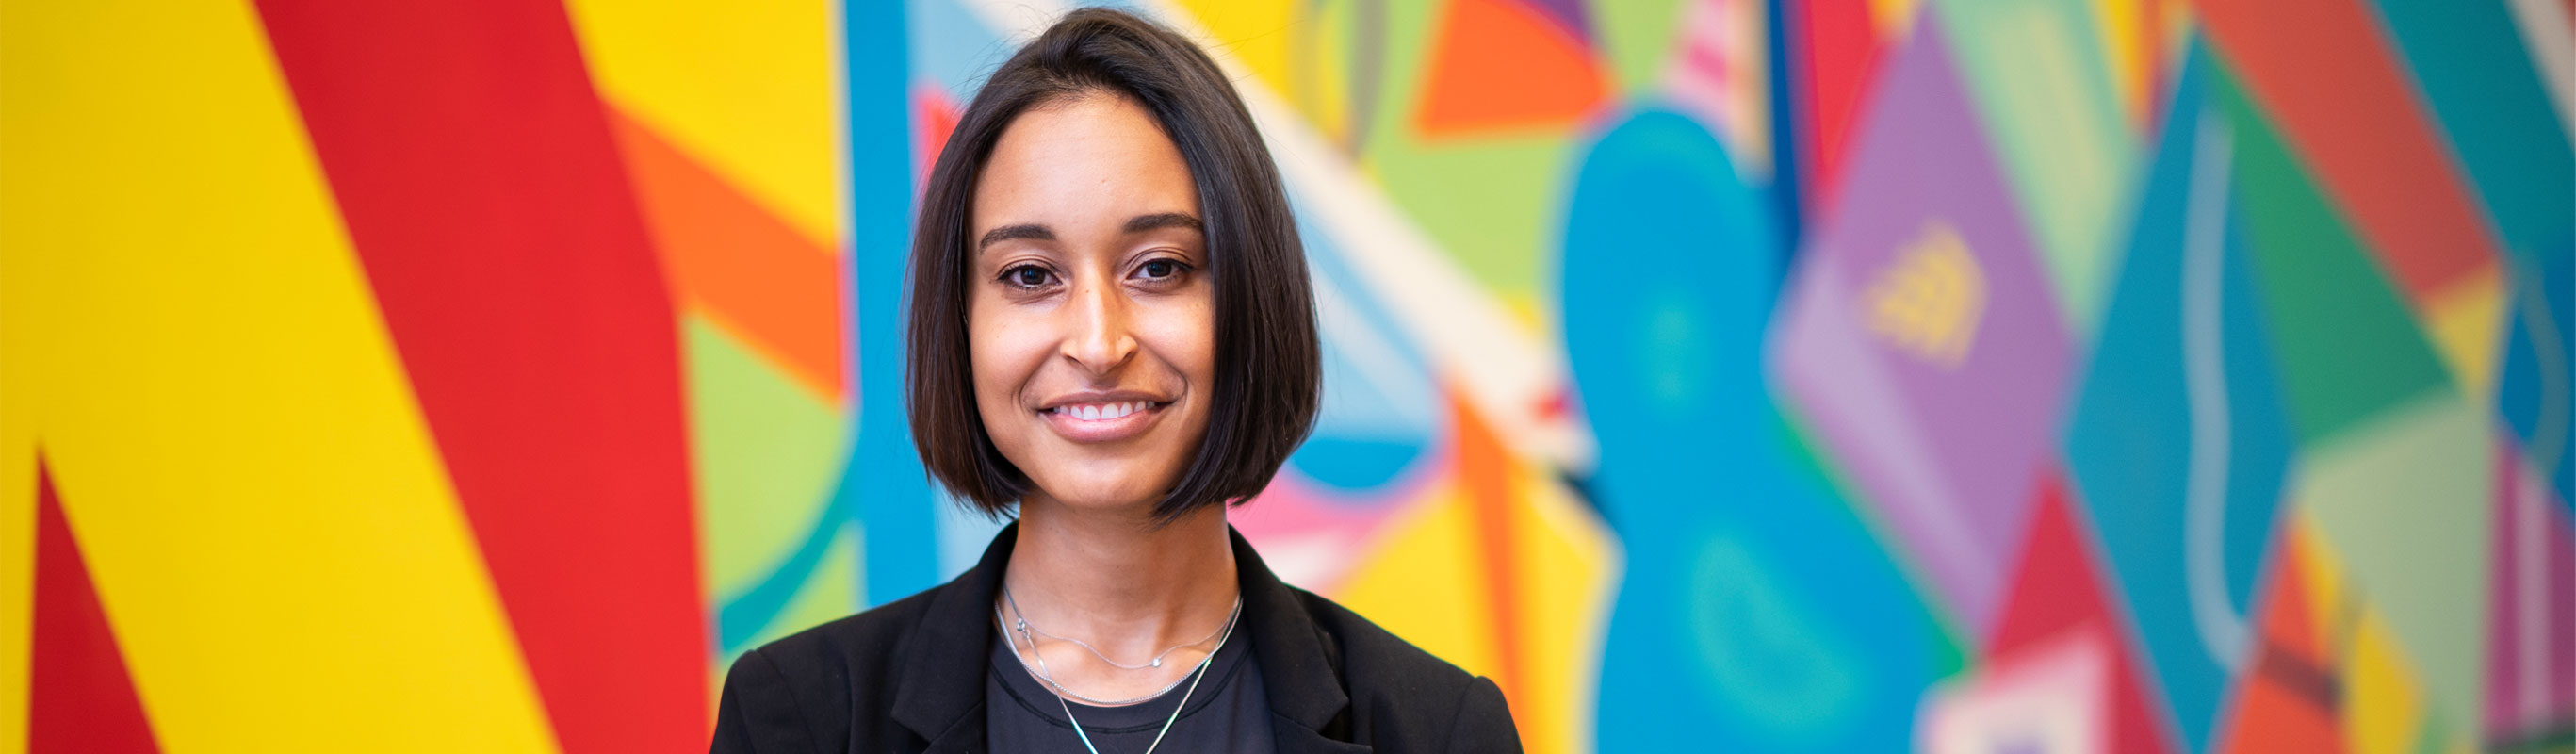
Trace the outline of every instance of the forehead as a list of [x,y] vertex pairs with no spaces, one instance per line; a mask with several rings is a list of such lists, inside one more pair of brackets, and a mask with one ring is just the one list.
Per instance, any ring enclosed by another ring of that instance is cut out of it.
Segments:
[[1199,214],[1195,185],[1182,155],[1149,112],[1125,97],[1095,94],[1035,107],[1014,119],[1000,135],[979,179],[971,211],[975,233],[1000,225],[1029,223],[1050,227],[1060,235],[1110,231],[1137,215],[1165,212]]

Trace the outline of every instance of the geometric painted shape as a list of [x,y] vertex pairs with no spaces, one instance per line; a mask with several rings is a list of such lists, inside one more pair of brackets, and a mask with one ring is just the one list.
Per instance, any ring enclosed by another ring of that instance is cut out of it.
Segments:
[[579,40],[582,56],[606,103],[687,155],[785,230],[830,254],[841,239],[840,130],[834,60],[840,39],[828,22],[841,13],[836,6],[793,0],[763,0],[717,4],[663,0],[573,0],[561,3]]
[[1440,411],[1445,399],[1417,346],[1380,303],[1369,299],[1374,289],[1355,275],[1335,237],[1310,224],[1299,230],[1308,257],[1321,344],[1324,389],[1314,431],[1286,462],[1296,473],[1354,502],[1401,481],[1441,438],[1450,419]]
[[2105,572],[2083,522],[2060,481],[2050,477],[2041,483],[2012,584],[2011,601],[1996,620],[1980,654],[2000,668],[2023,662],[2047,662],[2042,659],[2074,652],[2093,667],[2083,679],[2090,687],[2063,689],[2074,699],[2090,700],[2082,711],[2069,717],[2084,721],[2084,730],[2050,735],[2075,737],[2088,745],[2079,750],[2125,754],[2153,754],[2175,750],[2159,722],[2153,697],[2147,695],[2140,664]]
[[2499,246],[2488,222],[2455,167],[2457,163],[2418,104],[2421,99],[2387,40],[2382,22],[2363,0],[2204,0],[2196,4],[2211,44],[2233,65],[2259,110],[2267,115],[2341,215],[2351,219],[2359,238],[2409,302],[2420,302],[2464,276],[2493,263]]
[[2292,153],[2213,56],[2200,46],[2194,57],[2209,57],[2214,64],[2192,66],[2203,71],[2211,107],[2225,114],[2233,149],[2233,214],[2241,213],[2258,283],[2281,374],[2285,405],[2302,446],[2326,439],[2447,382],[2443,367],[2410,311],[2359,241],[2343,226],[2344,215],[2328,204]]
[[1832,216],[1841,203],[1847,154],[1867,108],[1874,107],[1872,91],[1885,98],[1892,89],[1874,81],[1881,62],[1895,44],[1882,36],[1868,9],[1862,2],[1802,2],[1781,4],[1788,15],[1785,34],[1795,37],[1786,81],[1794,82],[1785,90],[1798,132],[1789,137],[1798,147],[1796,168],[1805,178],[1800,214],[1813,218]]
[[2509,2],[2441,0],[2374,0],[2386,30],[2447,142],[2443,145],[2457,157],[2480,210],[2492,220],[2505,249],[2529,265],[2576,237],[2576,151],[2551,107],[2551,96],[2517,34]]
[[[1603,752],[1710,748],[1741,751],[1888,750],[1904,746],[1906,725],[1925,686],[1954,667],[1949,643],[1890,558],[1820,473],[1799,460],[1764,387],[1759,356],[1778,276],[1780,238],[1770,213],[1738,179],[1716,137],[1678,112],[1648,109],[1612,125],[1582,157],[1565,227],[1561,298],[1568,357],[1580,405],[1600,444],[1599,464],[1587,484],[1620,540],[1626,566],[1602,649],[1595,747]],[[1655,249],[1690,274],[1638,273],[1640,249]]]
[[2535,748],[2553,736],[2564,736],[2576,718],[2576,541],[2576,527],[2543,479],[2510,441],[2499,439],[2489,601],[2481,739],[2507,749],[2526,744]]
[[2206,746],[2230,685],[2249,668],[2255,588],[2295,448],[2251,262],[2231,196],[2232,131],[2201,93],[2210,57],[2189,56],[2160,132],[2162,141],[2138,201],[2135,221],[2065,433],[2066,465],[2098,531],[2109,568],[2138,625],[2137,636],[2188,747]]
[[[909,24],[917,12],[925,22],[942,18],[981,30],[980,24],[963,24],[949,1],[856,3],[839,11],[841,101],[844,107],[848,234],[842,273],[851,380],[845,460],[830,505],[859,519],[863,606],[884,604],[938,584],[943,579],[939,544],[951,529],[937,507],[951,504],[947,496],[936,493],[914,447],[904,396],[906,265],[910,250],[916,195],[911,59],[916,49],[929,56],[939,44],[913,44]],[[993,46],[988,64],[999,60],[1005,47]]]
[[2107,730],[2107,660],[2094,632],[2078,633],[1991,660],[1968,681],[1947,683],[1928,698],[1922,718],[1917,722],[1916,751],[1932,754],[1989,754],[1993,752],[2017,752],[2029,754],[2090,754],[2111,750]]
[[708,641],[700,590],[674,307],[635,195],[565,10],[551,4],[404,6],[275,2],[261,5],[270,41],[404,366],[559,739],[568,750],[633,751],[703,736],[707,725]]
[[1935,3],[1959,68],[2049,276],[2048,281],[2075,333],[2090,333],[2101,312],[2124,239],[2119,237],[2138,149],[2127,127],[2104,49],[2095,46],[2095,15],[2111,9],[2096,0],[1945,0]]
[[1429,140],[1500,131],[1561,128],[1587,115],[1605,98],[1605,77],[1578,34],[1544,12],[1519,0],[1452,0],[1446,7],[1429,62],[1421,104],[1414,117],[1417,130]]
[[2566,513],[2576,517],[2576,469],[2576,353],[2576,351],[2576,239],[2570,239],[2539,262],[2509,269],[2505,319],[2492,409],[2516,439],[2515,445],[2537,468]]
[[2341,562],[2346,591],[2371,607],[2393,650],[2408,656],[2407,695],[2446,720],[2474,720],[2483,709],[2481,679],[2488,633],[2485,627],[2492,506],[2471,503],[2492,495],[2493,440],[2480,412],[2446,393],[2435,393],[2330,443],[2310,448],[2300,463],[2293,498],[2301,514],[2314,522],[2318,540]]
[[2230,712],[2222,716],[2223,726],[2213,732],[2207,751],[2231,754],[2295,751],[2325,754],[2343,751],[2339,710],[2341,694],[2318,622],[2311,616],[2305,565],[2309,559],[2292,550],[2303,545],[2304,537],[2286,524],[2274,540],[2278,547],[2260,603],[2256,641]]
[[2035,482],[2052,443],[2070,350],[2053,296],[1949,63],[1947,38],[1927,16],[1878,81],[1882,92],[1854,146],[1841,205],[1801,252],[1769,344],[1776,379],[1855,479],[1943,599],[1972,631],[1982,632],[2004,600],[2010,546],[2020,538]]
[[27,749],[32,754],[60,752],[122,753],[159,751],[120,648],[51,481],[39,461],[38,476],[34,594]]
[[822,399],[838,404],[844,391],[845,358],[838,273],[840,263],[831,246],[812,241],[640,119],[611,108],[609,118],[673,294],[680,303],[724,325]]
[[[0,236],[0,446],[7,445],[0,502],[0,604],[0,655],[23,659],[32,575],[38,447],[158,743],[171,751],[545,752],[558,745],[495,587],[349,239],[256,9],[245,3],[0,3]],[[0,712],[0,750],[18,745],[20,711],[32,700],[14,659],[0,661],[12,709]],[[704,709],[707,688],[680,688]]]
[[1688,109],[1717,134],[1747,182],[1765,182],[1772,177],[1771,151],[1773,110],[1765,2],[1758,0],[1698,0],[1690,4],[1681,22],[1681,38],[1661,74],[1661,90],[1677,105]]
[[[818,527],[837,532],[847,528],[847,512],[828,510],[831,490],[840,470],[845,420],[776,367],[759,358],[721,326],[695,314],[683,316],[682,328],[688,363],[689,409],[704,579],[709,595],[722,602],[765,580]],[[730,648],[749,636],[725,636],[720,629],[719,645]],[[844,595],[844,614],[856,608],[854,592]]]

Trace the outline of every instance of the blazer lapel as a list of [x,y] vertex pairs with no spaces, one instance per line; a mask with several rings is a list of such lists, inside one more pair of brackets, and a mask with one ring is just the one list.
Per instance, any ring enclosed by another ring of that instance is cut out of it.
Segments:
[[912,632],[911,661],[905,665],[895,696],[892,718],[928,742],[927,752],[981,751],[985,744],[984,693],[993,628],[990,610],[1016,539],[1016,521],[1001,530],[975,567],[935,592],[919,626]]
[[1315,624],[1294,591],[1272,573],[1239,532],[1229,528],[1250,637],[1272,711],[1275,745],[1279,754],[1353,754],[1372,751],[1370,747],[1337,739],[1348,738],[1346,715],[1350,700],[1340,679],[1340,647]]

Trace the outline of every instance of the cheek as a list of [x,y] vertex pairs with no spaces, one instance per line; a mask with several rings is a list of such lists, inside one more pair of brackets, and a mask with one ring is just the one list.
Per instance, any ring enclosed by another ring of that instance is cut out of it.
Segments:
[[970,311],[968,331],[970,365],[979,409],[985,410],[988,420],[1000,418],[991,414],[999,410],[1015,416],[1024,387],[1049,350],[1042,336],[1043,329],[1013,316],[1007,307],[985,305],[979,301]]
[[1215,356],[1212,302],[1203,294],[1172,302],[1152,319],[1152,323],[1142,335],[1166,363],[1188,382],[1191,390],[1198,392],[1204,401],[1213,389]]

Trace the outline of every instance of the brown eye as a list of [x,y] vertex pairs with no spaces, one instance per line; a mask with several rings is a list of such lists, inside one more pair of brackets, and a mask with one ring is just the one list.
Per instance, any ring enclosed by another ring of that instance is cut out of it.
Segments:
[[1022,288],[1037,288],[1046,285],[1052,277],[1051,273],[1042,267],[1035,265],[1021,265],[1006,270],[1002,276],[1004,282]]
[[1147,278],[1156,279],[1168,278],[1179,273],[1178,265],[1170,260],[1162,260],[1158,259],[1147,262],[1140,268],[1140,272]]

